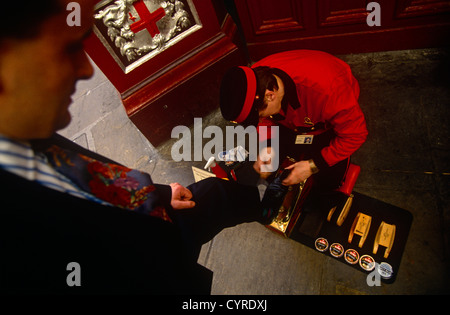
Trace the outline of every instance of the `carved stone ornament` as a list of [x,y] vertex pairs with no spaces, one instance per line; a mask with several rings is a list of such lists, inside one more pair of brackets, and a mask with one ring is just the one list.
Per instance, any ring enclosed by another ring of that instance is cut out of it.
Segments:
[[115,0],[106,0],[98,3],[94,14],[95,22],[94,31],[103,44],[125,73],[128,73],[160,52],[185,38],[202,27],[195,7],[191,0]]

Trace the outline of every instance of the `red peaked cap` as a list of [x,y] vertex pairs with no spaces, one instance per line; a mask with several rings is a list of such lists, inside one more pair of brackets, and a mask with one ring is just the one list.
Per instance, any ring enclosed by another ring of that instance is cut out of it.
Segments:
[[233,121],[246,126],[258,124],[259,116],[255,101],[257,98],[257,80],[254,71],[249,67],[240,66],[238,67],[233,67],[227,71],[222,80],[220,90],[220,106],[222,114],[225,120]]

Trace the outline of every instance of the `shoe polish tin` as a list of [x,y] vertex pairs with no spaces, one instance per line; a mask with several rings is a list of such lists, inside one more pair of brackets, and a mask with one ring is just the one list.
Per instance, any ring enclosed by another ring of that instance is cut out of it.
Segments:
[[324,238],[318,238],[315,242],[315,247],[318,251],[323,252],[325,252],[328,248],[329,244],[327,240]]
[[385,262],[381,262],[377,267],[377,271],[383,279],[388,279],[392,278],[393,274],[393,269],[391,265]]
[[363,270],[364,269],[366,271],[372,271],[375,267],[375,260],[369,255],[364,255],[360,257],[359,264]]
[[344,258],[346,262],[352,265],[357,264],[359,260],[359,254],[356,250],[352,249],[347,249],[344,254]]
[[330,247],[330,253],[333,257],[338,258],[342,257],[344,253],[344,248],[341,244],[337,243],[333,243]]

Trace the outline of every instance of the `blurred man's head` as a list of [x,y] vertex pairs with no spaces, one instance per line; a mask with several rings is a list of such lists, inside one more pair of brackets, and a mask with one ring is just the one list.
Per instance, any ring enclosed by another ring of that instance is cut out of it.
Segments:
[[46,138],[52,135],[55,131],[63,128],[70,123],[70,115],[68,110],[77,80],[89,78],[93,74],[93,69],[83,49],[83,40],[90,34],[92,26],[92,0],[79,0],[81,11],[81,26],[68,26],[66,17],[72,12],[65,9],[70,0],[48,0],[46,1],[31,1],[22,6],[12,6],[11,1],[7,1],[2,9],[6,18],[1,20],[0,25],[0,134],[18,139]]

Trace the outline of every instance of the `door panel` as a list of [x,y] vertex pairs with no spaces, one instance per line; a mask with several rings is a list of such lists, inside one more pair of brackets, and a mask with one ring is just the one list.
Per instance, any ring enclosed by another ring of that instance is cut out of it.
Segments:
[[331,27],[341,25],[355,25],[353,24],[361,25],[366,24],[367,10],[366,12],[367,1],[363,0],[357,1],[346,1],[318,0],[318,22],[319,27]]
[[265,56],[276,52],[294,49],[314,49],[327,51],[336,54],[343,54],[390,50],[448,46],[450,35],[450,1],[438,0],[378,0],[381,10],[381,26],[369,26],[366,19],[371,11],[367,11],[367,4],[372,1],[362,0],[234,0],[242,26],[250,56],[252,60],[257,60]]
[[293,0],[283,0],[279,1],[267,0],[249,0],[247,8],[251,13],[252,25],[254,29],[254,34],[258,36],[259,35],[299,30],[304,29],[304,22],[302,16],[301,17],[302,10],[300,10],[301,2]]

